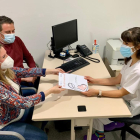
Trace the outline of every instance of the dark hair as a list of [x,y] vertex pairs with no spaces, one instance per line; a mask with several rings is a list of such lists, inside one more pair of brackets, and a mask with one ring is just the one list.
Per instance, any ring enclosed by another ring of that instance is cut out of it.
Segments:
[[[131,28],[125,31],[121,34],[121,37],[124,42],[129,42],[133,43],[133,44],[135,48],[136,49],[140,44],[140,27],[133,27],[135,28]],[[136,56],[139,60],[140,58],[140,48],[139,50],[137,50]],[[129,58],[125,58],[125,64],[127,64],[127,63],[131,58],[130,56]]]
[[13,20],[5,16],[0,16],[0,31],[2,31],[2,26],[4,23],[13,24],[14,24]]

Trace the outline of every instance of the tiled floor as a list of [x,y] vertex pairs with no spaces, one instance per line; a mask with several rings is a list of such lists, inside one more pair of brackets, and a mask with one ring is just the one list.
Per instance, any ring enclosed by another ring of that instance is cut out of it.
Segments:
[[[54,123],[53,122],[49,122],[46,127],[49,128],[49,131],[47,135],[48,135],[48,140],[71,140],[70,137],[70,131],[65,132],[61,132],[61,133],[55,130],[54,125]],[[120,131],[116,132],[110,132],[105,134],[106,136],[106,140],[121,140],[120,133]],[[76,130],[76,139],[74,140],[83,140],[83,136],[87,133],[87,127],[83,127],[83,130]],[[129,134],[127,134],[127,140],[138,140],[138,139]],[[132,128],[133,128],[139,132],[140,134],[140,126],[133,125]]]

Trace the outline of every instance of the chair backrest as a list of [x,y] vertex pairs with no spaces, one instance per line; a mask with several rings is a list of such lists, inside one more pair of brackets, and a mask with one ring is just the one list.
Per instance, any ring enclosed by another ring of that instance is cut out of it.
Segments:
[[[28,66],[25,60],[23,60],[23,64],[24,68],[28,68]],[[35,62],[36,66],[37,67],[39,68],[39,65],[36,63]]]
[[110,118],[111,121],[121,122],[131,124],[135,124],[140,125],[140,114],[131,118]]
[[0,140],[25,140],[25,138],[20,134],[16,132],[10,131],[0,131]]

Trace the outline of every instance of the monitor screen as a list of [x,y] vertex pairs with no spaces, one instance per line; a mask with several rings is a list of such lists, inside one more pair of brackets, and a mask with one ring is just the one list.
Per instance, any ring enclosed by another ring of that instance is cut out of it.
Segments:
[[56,51],[61,49],[77,41],[78,41],[78,37],[77,24],[77,19],[70,21],[60,24],[53,26],[52,27],[53,36],[54,44],[55,47],[54,48]]

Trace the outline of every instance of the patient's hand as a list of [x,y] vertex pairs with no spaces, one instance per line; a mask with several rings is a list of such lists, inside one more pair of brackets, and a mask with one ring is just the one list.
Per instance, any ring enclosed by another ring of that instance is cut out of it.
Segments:
[[60,68],[56,68],[58,69],[47,69],[46,72],[46,76],[47,74],[51,74],[58,75],[60,73],[65,73],[65,71]]
[[65,88],[64,90],[61,86],[57,85],[55,86],[50,89],[51,93],[56,93],[54,94],[60,93],[65,90]]
[[65,88],[64,90],[61,86],[57,85],[49,89],[44,92],[45,94],[45,96],[47,96],[52,93],[58,94],[65,90]]
[[28,77],[26,78],[21,78],[21,81],[24,81],[34,83],[36,79],[36,77]]

